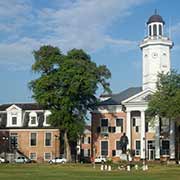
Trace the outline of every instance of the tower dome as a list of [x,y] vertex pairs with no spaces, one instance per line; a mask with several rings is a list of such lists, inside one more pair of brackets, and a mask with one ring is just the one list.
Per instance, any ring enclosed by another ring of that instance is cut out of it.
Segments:
[[160,15],[156,14],[155,14],[151,16],[148,21],[147,24],[149,24],[153,22],[158,22],[163,23],[164,26],[165,23],[163,19]]

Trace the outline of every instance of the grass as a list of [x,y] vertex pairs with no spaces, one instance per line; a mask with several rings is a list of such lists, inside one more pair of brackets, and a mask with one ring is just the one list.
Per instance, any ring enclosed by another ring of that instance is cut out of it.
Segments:
[[100,166],[96,166],[96,169],[93,169],[91,165],[71,164],[59,165],[37,164],[0,164],[0,180],[56,180],[167,180],[179,180],[180,178],[180,166],[150,165],[150,166],[148,171],[144,172],[141,170],[137,171],[133,170],[130,172],[124,171],[114,170],[110,172],[100,171]]

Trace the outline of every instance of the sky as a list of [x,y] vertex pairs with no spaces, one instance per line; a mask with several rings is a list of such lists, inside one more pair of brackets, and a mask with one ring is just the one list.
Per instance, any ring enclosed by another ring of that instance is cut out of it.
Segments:
[[[38,77],[31,71],[31,67],[34,61],[32,50],[38,50],[41,45],[50,45],[59,47],[64,53],[73,48],[84,49],[98,65],[104,64],[108,67],[112,74],[110,81],[111,88],[113,93],[119,92],[129,87],[134,87],[141,86],[142,72],[142,64],[141,51],[138,45],[146,35],[146,23],[149,17],[153,14],[156,8],[166,23],[165,28],[166,35],[171,37],[174,42],[174,47],[171,53],[171,59],[172,69],[180,70],[180,59],[178,55],[180,54],[180,15],[179,10],[180,4],[180,0],[102,0],[0,0],[0,104],[14,102],[32,102],[32,94],[28,87],[28,82]],[[98,94],[102,92],[98,91]]]

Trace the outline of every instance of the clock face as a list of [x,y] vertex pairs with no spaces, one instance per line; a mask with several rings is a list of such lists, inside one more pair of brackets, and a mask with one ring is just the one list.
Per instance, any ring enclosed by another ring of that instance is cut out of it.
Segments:
[[158,57],[158,53],[157,52],[153,52],[152,54],[152,58],[157,58]]

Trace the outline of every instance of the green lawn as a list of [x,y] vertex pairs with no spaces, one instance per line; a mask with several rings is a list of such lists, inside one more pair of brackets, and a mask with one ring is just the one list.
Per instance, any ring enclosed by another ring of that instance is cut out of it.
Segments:
[[164,179],[171,180],[180,180],[180,166],[151,165],[149,170],[145,172],[141,170],[137,171],[133,170],[129,172],[114,170],[110,172],[105,172],[100,171],[100,166],[96,166],[96,169],[93,169],[91,165],[87,165],[67,164],[63,165],[33,164],[0,164],[0,180],[56,180],[122,180],[166,180]]

